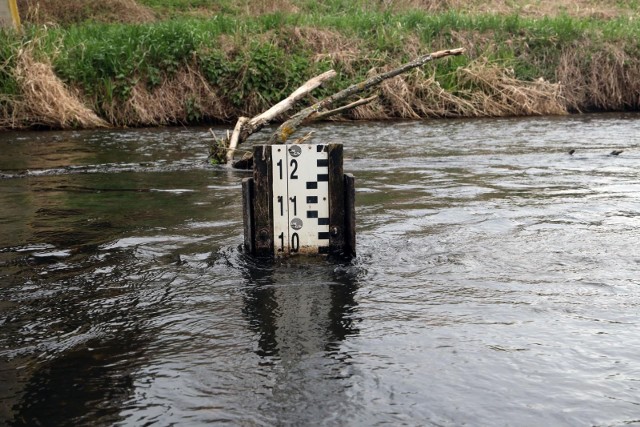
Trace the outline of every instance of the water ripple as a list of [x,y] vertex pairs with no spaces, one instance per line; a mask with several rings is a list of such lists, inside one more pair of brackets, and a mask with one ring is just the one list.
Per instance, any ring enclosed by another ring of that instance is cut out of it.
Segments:
[[[637,244],[640,205],[637,167],[640,123],[637,114],[414,122],[328,123],[314,125],[314,142],[343,141],[346,169],[357,177],[357,257],[349,263],[312,257],[271,261],[252,258],[243,252],[240,182],[248,173],[206,166],[207,128],[74,132],[7,133],[0,136],[6,146],[0,162],[0,187],[0,409],[0,423],[122,425],[156,424],[305,425],[465,425],[616,425],[637,420],[637,363],[640,251]],[[264,141],[269,131],[264,129],[254,140]],[[613,149],[625,149],[621,156],[609,156]]]

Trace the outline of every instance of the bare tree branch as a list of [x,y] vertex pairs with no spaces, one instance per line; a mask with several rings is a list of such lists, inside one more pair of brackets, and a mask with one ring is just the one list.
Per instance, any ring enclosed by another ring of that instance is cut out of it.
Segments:
[[297,129],[308,117],[329,107],[333,104],[355,94],[366,90],[379,84],[383,81],[389,79],[425,64],[430,61],[448,56],[459,55],[465,52],[463,47],[458,49],[446,50],[440,51],[425,55],[388,72],[374,76],[362,82],[355,84],[320,101],[302,110],[280,125],[269,140],[269,144],[282,144],[286,142],[290,135],[294,133]]
[[320,113],[313,114],[307,118],[311,121],[322,120],[327,118],[331,116],[339,114],[343,112],[371,102],[377,99],[379,95],[374,95],[367,98],[361,99],[341,107],[332,110],[319,112]]
[[[309,107],[303,109],[281,124],[271,137],[268,144],[281,144],[286,142],[291,135],[303,124],[328,117],[337,114],[372,101],[378,96],[368,97],[334,109],[330,109],[331,106],[352,96],[376,86],[385,80],[392,78],[413,69],[421,66],[433,60],[449,56],[456,56],[464,53],[464,48],[439,51],[420,57],[397,68],[370,78],[362,82],[352,85],[347,88],[317,102]],[[269,122],[293,106],[294,94],[299,93],[301,97],[308,93],[327,79],[334,76],[336,72],[332,70],[309,81],[289,97],[270,109],[248,121],[236,126],[234,133],[231,137],[227,136],[227,141],[235,140],[234,134],[238,133],[237,142],[230,151],[236,151],[236,146],[244,141],[253,133],[260,129]],[[252,158],[250,153],[244,155],[242,159],[234,162],[232,154],[226,158],[227,163],[232,163],[234,168],[250,168],[252,164]],[[304,137],[302,141],[308,139]]]
[[240,117],[237,122],[232,135],[227,137],[221,144],[218,144],[219,148],[217,152],[212,152],[212,156],[217,157],[218,162],[224,158],[227,164],[231,164],[236,147],[248,139],[250,135],[260,130],[266,125],[293,107],[297,101],[301,99],[326,81],[334,77],[336,73],[333,69],[312,78],[306,82],[286,98],[273,106],[266,111],[250,119],[245,117]]
[[239,143],[239,141],[242,130],[246,123],[250,121],[248,117],[240,117],[237,122],[233,132],[228,143],[228,149],[226,155],[226,161],[229,165],[233,160],[236,148]]

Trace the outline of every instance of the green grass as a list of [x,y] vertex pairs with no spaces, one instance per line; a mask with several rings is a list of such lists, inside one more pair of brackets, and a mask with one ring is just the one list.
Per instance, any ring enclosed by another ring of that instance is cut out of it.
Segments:
[[0,30],[0,105],[6,105],[12,97],[19,94],[19,90],[13,70],[15,69],[16,59],[17,53],[22,43],[21,37],[13,31],[8,31]]
[[[70,85],[82,87],[84,93],[122,100],[129,97],[132,86],[142,80],[151,90],[160,83],[163,78],[171,77],[184,67],[197,65],[211,84],[222,87],[234,106],[241,108],[243,99],[250,93],[259,92],[265,104],[276,102],[288,92],[303,83],[305,78],[316,71],[309,62],[308,53],[303,46],[284,47],[287,43],[259,42],[253,38],[273,27],[273,21],[267,18],[251,23],[244,23],[228,18],[218,17],[210,20],[172,20],[156,24],[134,25],[118,25],[90,24],[63,29],[59,28],[47,31],[45,44],[49,46],[60,45],[59,53],[54,56],[54,66],[57,74]],[[217,43],[217,38],[223,34],[236,38],[239,50],[229,54],[224,52]]]
[[[209,19],[179,19],[145,25],[120,25],[94,24],[52,29],[47,34],[50,44],[61,43],[61,53],[55,60],[56,69],[67,81],[81,84],[87,88],[102,78],[149,78],[152,84],[157,73],[171,73],[197,55],[206,63],[221,63],[216,41],[221,34],[233,37],[240,52],[233,58],[225,58],[244,63],[254,58],[259,62],[261,56],[267,55],[266,62],[274,59],[294,73],[316,70],[300,66],[300,55],[307,55],[304,45],[292,46],[278,36],[286,34],[286,29],[299,26],[329,29],[360,40],[367,50],[367,58],[409,59],[403,54],[410,36],[417,36],[426,50],[451,47],[456,41],[452,33],[471,32],[492,38],[491,54],[495,59],[512,60],[516,66],[519,52],[525,49],[533,55],[547,53],[585,38],[615,41],[632,39],[638,32],[640,23],[621,19],[608,21],[581,20],[563,15],[557,18],[525,19],[516,16],[499,16],[493,15],[471,16],[462,13],[450,12],[436,15],[415,11],[395,15],[356,9],[358,13],[349,14],[311,15],[278,13],[243,19],[219,14]],[[199,1],[147,0],[149,4],[170,4],[175,8],[181,5],[197,5]],[[274,44],[286,47],[294,53],[293,58],[278,52]],[[260,42],[261,35],[272,32],[267,42]],[[342,4],[347,3],[336,0],[321,5]],[[524,74],[531,75],[536,70],[526,69]],[[266,43],[261,49],[258,43]],[[214,53],[208,58],[211,49]]]
[[[434,72],[445,89],[455,91],[458,84],[455,71],[478,57],[485,57],[506,67],[513,67],[517,78],[531,80],[541,77],[553,81],[560,53],[564,49],[588,45],[595,49],[612,43],[637,56],[639,49],[636,35],[640,33],[640,22],[624,18],[608,20],[582,19],[563,15],[538,19],[509,15],[473,15],[461,12],[429,13],[417,10],[391,13],[368,7],[369,2],[340,0],[299,2],[301,12],[294,14],[280,12],[250,17],[239,15],[243,2],[221,0],[214,3],[221,13],[204,18],[183,17],[139,25],[89,23],[64,27],[51,27],[45,31],[28,27],[25,36],[4,33],[0,39],[0,91],[4,94],[16,94],[18,90],[13,73],[16,52],[23,39],[39,38],[38,52],[52,61],[56,73],[69,85],[81,89],[94,103],[93,108],[100,112],[101,106],[118,103],[129,98],[133,86],[142,82],[151,90],[186,67],[196,67],[212,86],[218,87],[230,105],[242,112],[266,107],[281,99],[309,78],[332,67],[342,73],[317,93],[319,97],[358,81],[372,68],[387,64],[398,64],[412,59],[406,47],[418,40],[421,53],[447,48],[466,47],[460,41],[459,35],[464,33],[473,44],[468,55],[436,62],[427,66],[428,72]],[[341,63],[327,59],[317,62],[311,60],[316,53],[306,41],[291,42],[288,35],[296,27],[309,27],[336,33],[357,43],[360,57],[354,61],[355,71],[345,72]],[[143,0],[146,5],[176,13],[212,4],[203,0]],[[256,105],[249,107],[245,103],[250,97]]]

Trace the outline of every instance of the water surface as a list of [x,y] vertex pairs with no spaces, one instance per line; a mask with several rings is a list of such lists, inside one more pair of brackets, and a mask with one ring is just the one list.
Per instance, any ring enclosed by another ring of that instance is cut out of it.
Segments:
[[[240,182],[248,173],[206,165],[208,130],[204,128],[0,134],[0,424],[15,425],[466,425],[624,425],[640,422],[639,366],[640,238],[640,115],[628,114],[541,118],[323,124],[315,126],[314,142],[344,142],[346,171],[357,176],[357,258],[348,263],[315,258],[294,258],[273,263],[256,262],[242,253]],[[625,150],[620,156],[608,155],[614,149]]]

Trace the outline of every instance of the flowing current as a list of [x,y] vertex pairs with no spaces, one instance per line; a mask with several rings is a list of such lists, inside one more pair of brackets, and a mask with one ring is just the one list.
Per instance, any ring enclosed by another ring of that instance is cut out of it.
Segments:
[[[348,263],[301,256],[271,263],[259,262],[243,254],[241,179],[249,174],[206,165],[208,128],[0,133],[0,426],[276,425],[372,426],[377,425],[625,425],[640,423],[640,114],[537,118],[319,124],[311,141],[344,143],[346,171],[356,176],[357,257]],[[267,140],[267,132],[255,136],[256,144]]]

